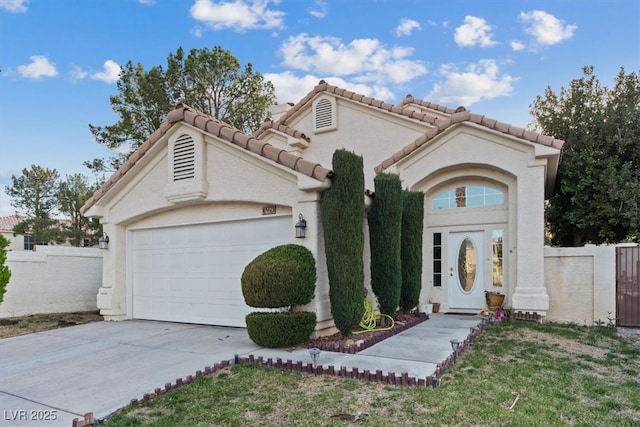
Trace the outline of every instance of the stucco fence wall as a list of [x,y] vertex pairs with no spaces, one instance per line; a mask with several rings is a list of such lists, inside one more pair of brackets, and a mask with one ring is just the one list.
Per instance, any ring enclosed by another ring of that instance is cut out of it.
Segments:
[[37,246],[36,251],[10,251],[7,255],[7,264],[12,273],[3,301],[0,305],[0,318],[37,314],[97,310],[96,296],[102,282],[102,251],[98,249],[49,246]]
[[610,321],[615,323],[616,311],[616,259],[615,246],[590,246],[570,248],[545,247],[545,284],[549,297],[549,308],[545,320],[564,323],[572,323],[591,326],[596,322],[603,322],[606,326]]

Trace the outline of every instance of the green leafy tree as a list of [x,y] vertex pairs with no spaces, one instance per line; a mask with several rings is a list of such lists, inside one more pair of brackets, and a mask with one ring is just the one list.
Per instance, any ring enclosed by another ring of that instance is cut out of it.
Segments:
[[31,236],[36,243],[47,242],[60,242],[62,237],[58,224],[58,221],[52,218],[52,214],[59,206],[57,195],[59,173],[54,169],[44,168],[33,164],[30,169],[23,169],[21,176],[11,176],[12,185],[6,188],[6,192],[12,199],[11,204],[29,218],[14,226],[13,233]]
[[97,159],[85,162],[85,166],[95,171],[115,170],[127,159],[129,155],[157,129],[177,103],[183,102],[247,133],[257,130],[267,114],[268,109],[275,101],[274,88],[261,74],[254,71],[251,62],[242,69],[237,58],[229,51],[217,46],[212,49],[192,49],[187,56],[182,48],[168,55],[166,68],[159,65],[146,70],[142,64],[130,61],[123,67],[117,87],[119,93],[110,97],[110,103],[119,120],[114,125],[102,126],[88,125],[97,142],[121,153],[109,159]]
[[[393,317],[399,305],[402,285],[401,242],[402,214],[402,191],[400,177],[394,174],[380,173],[374,178],[375,194],[368,216],[371,257],[370,267],[371,273],[371,287],[377,297],[381,313]],[[382,316],[380,321],[383,326],[388,318]]]
[[404,190],[402,193],[402,207],[401,257],[402,275],[402,283],[400,299],[400,307],[406,313],[410,311],[419,304],[419,298],[422,285],[422,272],[423,254],[422,250],[423,238],[424,204],[424,194],[421,192]]
[[70,244],[77,247],[82,246],[84,241],[88,240],[90,245],[96,244],[98,239],[101,234],[101,227],[97,219],[89,218],[81,214],[80,209],[84,204],[98,188],[98,185],[90,185],[87,177],[81,174],[75,174],[66,177],[66,180],[59,183],[57,192],[57,196],[59,203],[59,210],[69,218],[69,221],[63,225],[63,233]]
[[7,252],[7,248],[10,242],[4,236],[0,234],[0,304],[3,300],[6,289],[11,276],[11,272],[9,268],[6,264]]
[[531,107],[531,113],[535,120],[533,125],[536,129],[565,141],[554,195],[549,200],[546,217],[552,237],[552,244],[564,246],[581,246],[587,243],[597,244],[618,242],[638,236],[640,212],[640,79],[636,72],[626,74],[622,67],[615,79],[615,86],[610,89],[601,85],[592,67],[583,67],[583,77],[571,81],[569,88],[562,87],[558,94],[548,87],[543,96],[537,96]]
[[322,225],[324,232],[326,261],[330,288],[329,295],[334,323],[343,336],[350,336],[363,317],[366,292],[364,285],[364,264],[363,260],[364,238],[363,224],[364,220],[364,174],[362,157],[345,150],[336,150],[333,155],[332,165],[334,173],[331,187],[323,193],[321,204]]

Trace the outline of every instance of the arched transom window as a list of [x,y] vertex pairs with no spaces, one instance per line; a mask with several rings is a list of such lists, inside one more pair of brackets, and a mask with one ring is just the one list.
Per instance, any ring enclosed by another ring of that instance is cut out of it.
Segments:
[[499,189],[483,185],[459,185],[461,186],[452,187],[434,196],[432,203],[432,210],[442,210],[475,207],[481,207],[501,205],[504,203],[504,193]]

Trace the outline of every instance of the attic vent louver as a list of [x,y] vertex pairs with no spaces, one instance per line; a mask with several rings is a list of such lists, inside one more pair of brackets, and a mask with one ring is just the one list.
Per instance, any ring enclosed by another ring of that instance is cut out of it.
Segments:
[[188,135],[181,135],[175,142],[173,152],[173,182],[187,179],[191,179],[195,177],[195,144],[193,138]]
[[322,99],[317,102],[316,109],[316,114],[315,119],[316,129],[321,129],[333,126],[333,117],[332,104],[330,100],[326,99]]

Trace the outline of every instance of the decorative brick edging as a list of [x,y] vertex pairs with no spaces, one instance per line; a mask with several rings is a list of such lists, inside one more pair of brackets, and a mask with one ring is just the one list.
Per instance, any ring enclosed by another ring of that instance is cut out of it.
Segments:
[[522,320],[538,322],[542,321],[542,317],[539,313],[535,312],[530,313],[528,311],[523,313],[522,311],[518,311],[518,312],[513,313],[513,319],[516,320]]
[[410,323],[406,323],[395,328],[394,329],[385,331],[359,344],[347,345],[346,346],[342,343],[326,342],[318,341],[313,343],[310,347],[314,347],[324,351],[338,352],[339,353],[355,354],[372,346],[388,338],[398,334],[423,322],[429,319],[429,316],[425,314],[421,314],[417,320]]
[[405,372],[398,374],[394,372],[389,372],[385,374],[381,369],[374,372],[367,370],[360,371],[357,367],[350,369],[342,366],[338,369],[331,365],[326,367],[320,364],[314,368],[313,363],[306,363],[299,361],[294,362],[290,359],[284,360],[280,358],[276,358],[275,362],[271,357],[266,359],[261,356],[256,358],[253,354],[246,357],[236,357],[235,364],[251,364],[293,372],[297,372],[310,374],[331,376],[349,379],[354,379],[375,382],[380,382],[392,385],[403,386],[409,386],[432,387],[437,381],[432,375],[425,378],[417,378],[409,375]]

